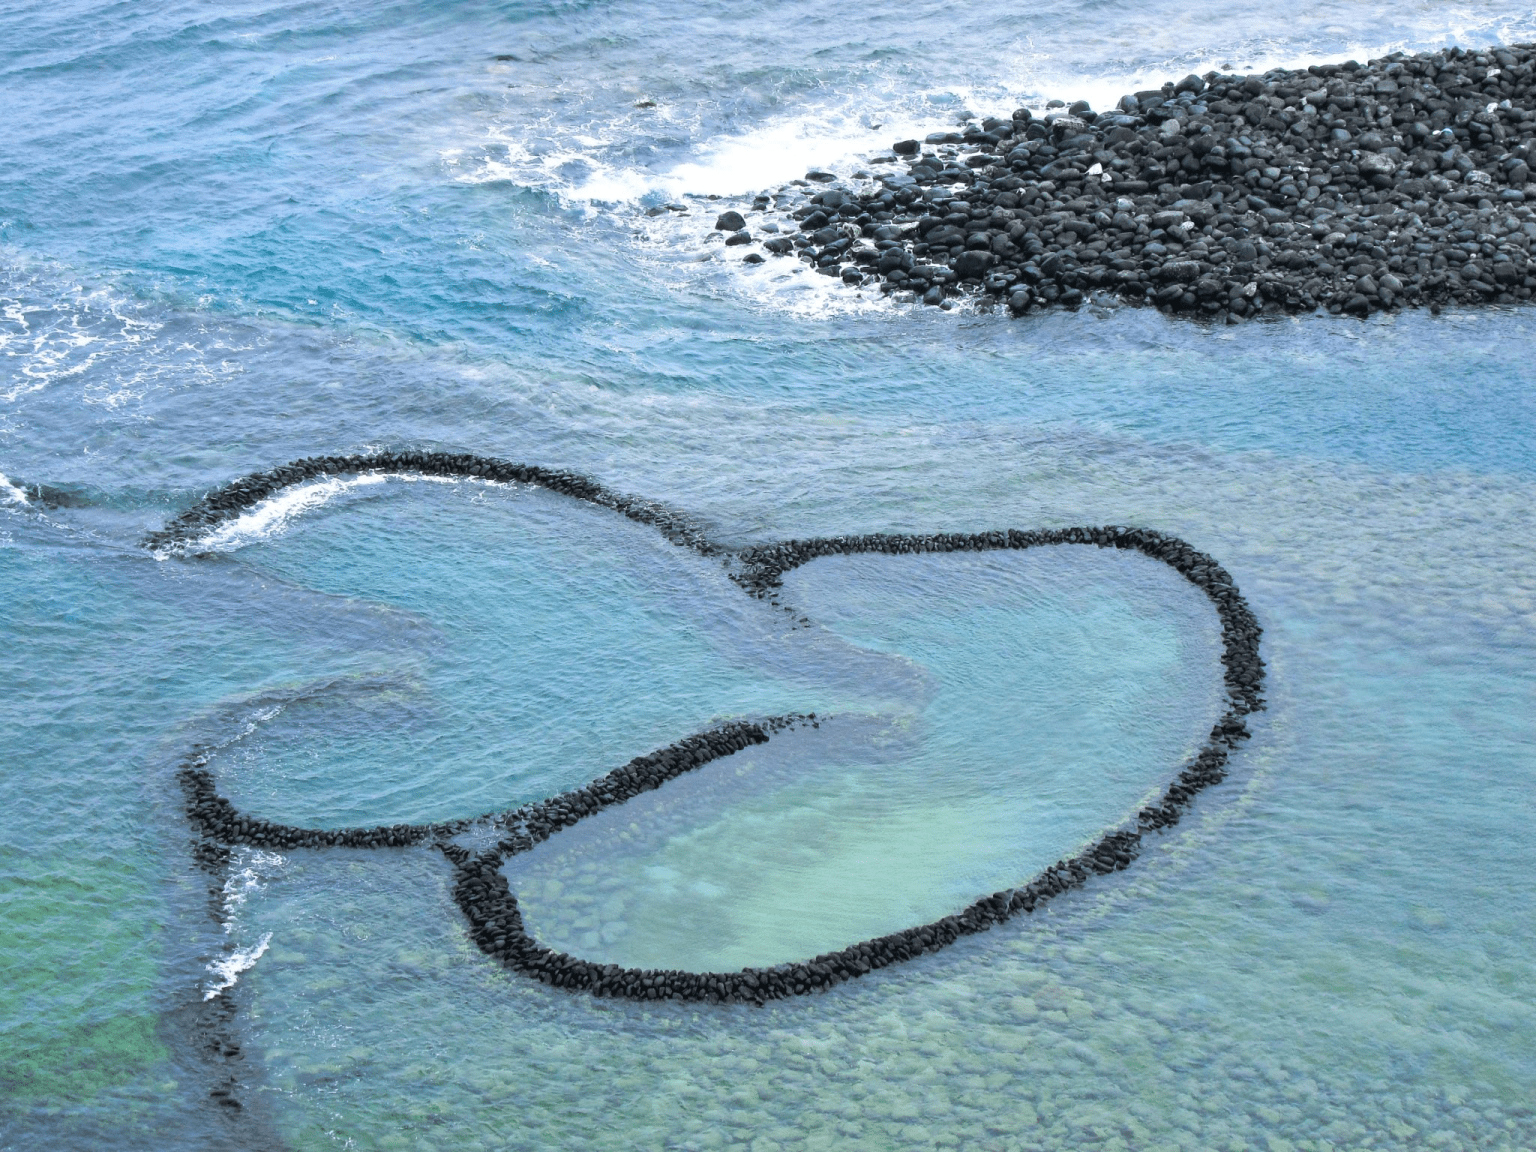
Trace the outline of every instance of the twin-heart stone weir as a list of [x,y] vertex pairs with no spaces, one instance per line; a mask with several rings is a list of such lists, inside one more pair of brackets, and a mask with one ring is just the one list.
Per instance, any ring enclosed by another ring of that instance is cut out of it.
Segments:
[[[320,478],[372,472],[417,474],[535,485],[653,526],[674,543],[725,561],[730,578],[750,595],[776,604],[783,573],[819,557],[842,554],[968,552],[1075,544],[1132,550],[1167,564],[1204,592],[1220,618],[1227,707],[1192,760],[1181,768],[1158,802],[1142,809],[1128,825],[1107,832],[1078,854],[1047,868],[1025,885],[984,896],[952,915],[799,962],[720,973],[638,969],[599,964],[544,947],[526,931],[502,863],[591,814],[626,801],[715,760],[770,740],[775,732],[816,718],[798,715],[728,722],[637,758],[582,787],[517,809],[439,823],[325,830],[301,828],[244,816],[216,790],[207,747],[194,746],[178,772],[187,814],[199,838],[193,856],[205,869],[227,870],[233,845],[280,849],[437,847],[455,868],[454,896],[478,948],[512,970],[553,986],[626,999],[758,1003],[819,990],[940,948],[1017,916],[1090,879],[1127,867],[1140,852],[1144,833],[1176,824],[1201,790],[1224,779],[1230,750],[1249,735],[1243,717],[1263,707],[1259,625],[1227,572],[1213,558],[1177,538],[1153,530],[1114,526],[976,533],[875,534],[786,541],[733,550],[712,542],[691,517],[663,504],[620,494],[582,475],[467,454],[401,451],[309,458],[243,478],[209,494],[146,539],[147,546],[164,554],[192,554],[209,532],[287,486]],[[476,855],[452,839],[475,827],[489,828],[498,838],[493,847]]]

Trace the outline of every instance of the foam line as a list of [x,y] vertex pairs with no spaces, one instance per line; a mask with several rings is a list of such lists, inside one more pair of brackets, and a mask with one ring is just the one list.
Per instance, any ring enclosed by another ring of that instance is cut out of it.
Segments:
[[349,480],[327,479],[313,483],[285,488],[214,530],[200,543],[206,551],[230,551],[258,540],[270,538],[280,533],[290,521],[306,512],[321,508],[337,497],[364,488],[383,483],[387,477],[378,473],[367,473]]
[[236,984],[242,974],[252,968],[267,949],[273,933],[267,931],[255,945],[242,949],[235,949],[222,958],[209,963],[208,968],[218,979],[205,992],[204,1001],[212,1000]]

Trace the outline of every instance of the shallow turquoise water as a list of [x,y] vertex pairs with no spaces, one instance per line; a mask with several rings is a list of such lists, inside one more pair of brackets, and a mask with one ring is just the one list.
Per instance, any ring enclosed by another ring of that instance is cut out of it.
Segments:
[[[0,12],[0,475],[66,487],[82,506],[46,508],[0,489],[0,1147],[586,1148],[1536,1147],[1532,799],[1536,773],[1533,378],[1529,311],[1346,322],[1318,318],[1207,331],[1139,311],[1030,318],[906,313],[726,260],[704,237],[712,201],[663,227],[636,208],[693,193],[731,200],[908,132],[1054,95],[1109,95],[1194,69],[1536,37],[1523,8],[1310,4],[1221,12],[1164,4],[1113,13],[1074,1],[1031,10],[536,6],[29,5]],[[227,886],[192,867],[173,772],[188,744],[212,740],[221,787],[255,813],[319,826],[474,815],[576,785],[718,718],[814,710],[825,719],[558,837],[508,867],[536,929],[585,955],[654,964],[756,963],[848,942],[1018,880],[1134,810],[1197,738],[1214,702],[1211,622],[1201,602],[1158,567],[1084,548],[1017,556],[823,559],[785,581],[805,624],[743,597],[720,568],[614,516],[536,491],[392,480],[325,491],[224,536],[207,559],[154,560],[136,541],[211,485],[301,455],[410,442],[567,467],[694,512],[727,543],[831,533],[1131,522],[1178,533],[1228,566],[1265,626],[1269,705],[1223,783],[1133,868],[1007,927],[823,996],[758,1009],[648,1008],[568,997],[494,969],[467,939],[434,852],[242,854]],[[244,1106],[236,1116],[208,1093],[230,1077]]]
[[950,914],[980,893],[1022,884],[1101,830],[1118,825],[1161,791],[1167,767],[1193,754],[1219,713],[1219,687],[1210,673],[1217,650],[1214,616],[1190,586],[1155,562],[1071,547],[1057,555],[843,558],[818,561],[787,580],[788,594],[824,623],[828,634],[799,634],[810,660],[836,674],[846,639],[889,655],[891,670],[857,696],[844,685],[827,705],[835,718],[732,757],[729,764],[607,813],[513,861],[508,873],[536,936],[593,959],[630,966],[722,971],[802,959]]

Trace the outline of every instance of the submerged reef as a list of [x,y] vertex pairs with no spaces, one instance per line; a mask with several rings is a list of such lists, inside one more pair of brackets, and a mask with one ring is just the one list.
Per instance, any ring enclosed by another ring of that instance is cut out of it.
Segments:
[[1006,305],[1016,314],[1051,305],[1076,307],[1091,299],[1151,304],[1166,312],[1228,320],[1318,310],[1362,316],[1398,307],[1525,302],[1536,288],[1536,186],[1530,183],[1536,130],[1536,45],[1471,51],[1462,48],[1242,76],[1210,72],[1123,97],[1110,113],[1056,100],[1042,117],[1027,109],[897,144],[846,183],[823,171],[756,199],[748,215],[728,210],[715,223],[729,245],[758,245],[771,256],[797,256],[828,276],[937,306],[964,295]]
[[[1144,834],[1176,824],[1201,790],[1224,779],[1230,750],[1249,736],[1244,717],[1262,708],[1264,665],[1258,650],[1262,630],[1231,577],[1213,558],[1176,537],[1148,529],[1114,526],[960,533],[876,534],[783,541],[734,550],[714,542],[694,519],[666,505],[618,493],[582,475],[468,454],[403,451],[309,458],[239,479],[205,496],[144,541],[159,554],[195,554],[208,534],[292,484],[360,473],[413,474],[536,485],[652,525],[675,544],[722,560],[730,577],[745,593],[791,613],[778,599],[783,573],[822,557],[842,554],[967,552],[1072,545],[1133,550],[1168,565],[1207,595],[1221,624],[1226,709],[1201,746],[1156,800],[1127,822],[1021,885],[982,897],[954,914],[800,962],[721,973],[631,969],[586,960],[542,946],[527,930],[501,865],[584,818],[750,746],[764,743],[786,727],[818,722],[813,714],[727,722],[631,760],[582,787],[512,810],[439,823],[340,829],[298,828],[244,815],[216,789],[209,746],[193,747],[177,770],[186,814],[194,831],[193,858],[205,867],[226,867],[232,845],[288,850],[339,847],[384,850],[433,845],[454,867],[454,898],[479,949],[507,968],[550,985],[613,998],[757,1003],[820,990],[932,951],[1026,913],[1097,876],[1126,868],[1140,853]],[[469,832],[494,835],[494,847],[475,853],[455,840]]]

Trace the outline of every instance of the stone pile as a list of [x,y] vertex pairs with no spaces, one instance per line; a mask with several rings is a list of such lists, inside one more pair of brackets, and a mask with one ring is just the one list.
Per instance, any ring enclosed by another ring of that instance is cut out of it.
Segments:
[[1111,112],[1055,101],[1042,117],[1027,109],[892,146],[853,187],[788,186],[754,203],[757,236],[741,213],[727,212],[716,224],[737,244],[757,241],[769,255],[797,256],[825,274],[936,305],[966,293],[1006,304],[1014,311],[1112,298],[1215,319],[1317,310],[1360,315],[1404,306],[1526,302],[1536,288],[1536,186],[1530,182],[1536,136],[1536,46],[1452,50],[1242,76],[1210,73],[1125,96]]
[[[416,470],[430,475],[521,480],[601,505],[653,525],[681,546],[724,557],[731,577],[749,594],[776,604],[784,573],[819,557],[866,553],[896,554],[1020,549],[1073,544],[1135,551],[1168,564],[1208,596],[1221,623],[1226,709],[1199,750],[1154,804],[1140,810],[1132,826],[1110,831],[1078,854],[1046,869],[1027,884],[982,897],[956,914],[801,962],[722,973],[630,969],[600,964],[546,948],[528,933],[501,865],[565,828],[722,757],[765,742],[783,728],[817,722],[814,713],[726,723],[632,760],[583,787],[505,812],[441,823],[330,830],[298,828],[243,815],[217,791],[207,747],[194,747],[178,772],[187,815],[196,831],[193,856],[204,868],[228,868],[230,846],[241,844],[286,850],[337,847],[379,849],[431,844],[454,866],[454,897],[479,948],[508,968],[557,987],[628,999],[755,1003],[818,991],[943,947],[1026,912],[1096,876],[1126,868],[1140,853],[1143,833],[1175,824],[1201,790],[1224,779],[1230,749],[1249,736],[1244,717],[1262,708],[1261,628],[1229,575],[1213,558],[1177,538],[1151,530],[1114,526],[978,533],[874,534],[785,541],[731,551],[706,539],[689,518],[661,505],[618,494],[583,476],[466,454],[387,452],[311,459],[243,478],[209,495],[145,540],[152,549],[195,550],[198,539],[281,488],[320,476]],[[453,840],[478,825],[499,836],[493,848],[476,854]]]

